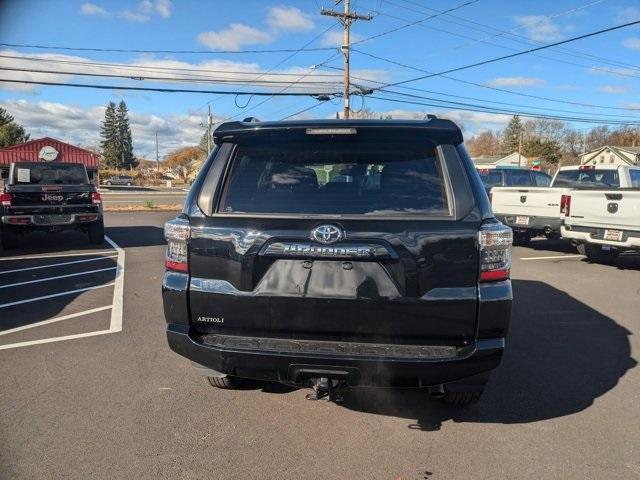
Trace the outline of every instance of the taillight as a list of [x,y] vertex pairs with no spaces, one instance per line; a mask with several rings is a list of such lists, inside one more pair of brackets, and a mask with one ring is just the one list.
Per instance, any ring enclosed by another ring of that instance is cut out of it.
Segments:
[[97,192],[92,192],[91,197],[92,203],[97,205],[102,203],[101,194]]
[[513,233],[510,228],[500,223],[491,223],[482,225],[478,234],[478,241],[480,257],[480,268],[479,281],[484,282],[507,280],[510,276],[511,258],[511,246],[513,242]]
[[4,193],[0,194],[0,204],[4,207],[10,207],[12,204],[12,194],[10,193]]
[[166,222],[164,226],[164,235],[167,242],[167,247],[165,261],[165,267],[170,270],[185,272],[189,272],[188,257],[188,242],[190,238],[190,226],[188,220],[177,218],[176,219]]
[[569,216],[570,214],[571,200],[571,196],[569,195],[563,195],[561,196],[560,207],[560,212],[562,215]]

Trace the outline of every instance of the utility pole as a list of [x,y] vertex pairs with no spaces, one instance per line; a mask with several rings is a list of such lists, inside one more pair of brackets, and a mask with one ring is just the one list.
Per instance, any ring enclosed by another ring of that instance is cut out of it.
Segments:
[[207,155],[209,155],[211,151],[211,134],[212,120],[211,111],[211,107],[209,104],[208,109],[207,130]]
[[158,134],[159,133],[155,132],[156,151],[156,168],[158,172],[160,171],[159,166],[159,162],[158,143]]
[[355,12],[350,12],[350,0],[336,0],[336,6],[342,1],[344,5],[344,9],[343,14],[334,10],[321,9],[321,15],[336,17],[343,24],[343,42],[341,49],[343,56],[343,119],[349,119],[350,113],[350,26],[354,20],[364,20],[368,21],[372,19],[372,15],[360,15]]

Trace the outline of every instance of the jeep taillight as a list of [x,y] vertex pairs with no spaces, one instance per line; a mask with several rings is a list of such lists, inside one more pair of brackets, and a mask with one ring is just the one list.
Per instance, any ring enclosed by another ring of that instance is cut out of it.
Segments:
[[188,220],[177,218],[176,219],[166,222],[164,226],[164,235],[167,242],[167,247],[165,261],[165,266],[167,269],[186,273],[189,271],[188,258],[188,242],[190,238],[190,226]]
[[569,216],[570,214],[571,200],[571,196],[569,195],[563,195],[561,196],[560,207],[560,212],[562,215]]
[[101,194],[97,192],[92,192],[91,197],[92,203],[96,205],[100,204],[102,203]]
[[10,207],[12,204],[12,194],[10,193],[4,193],[0,194],[0,204],[4,207]]
[[510,277],[511,257],[511,246],[513,242],[513,233],[510,228],[500,223],[492,223],[482,225],[478,234],[478,241],[480,257],[480,268],[479,281],[486,282],[506,280]]

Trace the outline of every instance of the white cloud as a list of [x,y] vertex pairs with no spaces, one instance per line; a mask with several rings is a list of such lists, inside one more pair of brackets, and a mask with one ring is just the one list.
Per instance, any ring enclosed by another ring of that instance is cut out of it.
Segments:
[[274,39],[269,33],[240,23],[232,23],[229,28],[216,32],[213,31],[200,33],[197,38],[200,43],[209,47],[215,50],[226,50],[237,51],[244,45],[265,44],[269,43]]
[[[329,31],[323,35],[320,42],[322,46],[329,47],[340,47],[343,42],[343,31]],[[352,43],[357,42],[363,39],[364,37],[357,34],[351,33],[350,39]]]
[[119,16],[130,22],[143,23],[150,21],[154,15],[158,15],[166,20],[171,17],[172,4],[170,0],[142,0],[137,5],[136,10],[125,10],[119,12]]
[[544,85],[544,80],[536,77],[530,77],[517,76],[513,77],[499,77],[487,82],[487,85],[497,87],[538,87]]
[[627,68],[614,67],[602,66],[592,67],[588,70],[590,74],[605,75],[609,75],[618,78],[625,78],[632,77],[637,75],[637,71],[633,69]]
[[517,16],[513,18],[519,26],[525,30],[525,32],[528,38],[535,41],[548,43],[560,40],[563,38],[563,32],[560,26],[553,22],[553,20],[546,16],[540,15],[527,15],[525,16]]
[[314,24],[307,14],[304,13],[299,9],[295,7],[281,6],[277,6],[269,8],[266,20],[266,22],[273,30],[280,31],[307,31],[314,28]]
[[598,91],[603,92],[601,93],[616,94],[621,94],[626,93],[631,89],[627,86],[617,85],[602,85],[598,87]]
[[626,23],[640,18],[640,8],[636,7],[628,6],[630,7],[616,8],[616,14],[615,18],[616,23]]
[[126,20],[130,22],[143,23],[150,21],[150,16],[142,13],[129,10],[120,11],[119,15]]
[[167,19],[171,17],[172,4],[170,0],[157,0],[155,4],[155,9],[159,15],[163,18]]
[[80,11],[83,15],[94,16],[100,16],[105,17],[109,16],[109,12],[104,8],[99,6],[92,3],[82,3]]
[[[640,51],[640,37],[629,37],[622,42],[622,45],[627,48]],[[639,17],[637,18],[640,18],[640,14]]]
[[[50,102],[33,102],[22,99],[4,101],[3,106],[24,126],[34,139],[45,136],[50,136],[80,146],[97,146],[100,141],[99,131],[104,115],[105,105],[97,105],[88,107]],[[150,157],[155,150],[155,133],[158,132],[162,155],[180,147],[198,144],[203,131],[201,124],[204,119],[204,114],[195,112],[175,113],[164,116],[151,113],[129,112],[135,154],[140,157]]]

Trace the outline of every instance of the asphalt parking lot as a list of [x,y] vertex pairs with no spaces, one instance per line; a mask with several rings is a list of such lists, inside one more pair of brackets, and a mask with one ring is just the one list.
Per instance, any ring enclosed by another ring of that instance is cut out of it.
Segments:
[[0,479],[28,478],[127,479],[131,478],[354,479],[640,479],[640,376],[637,361],[640,350],[640,257],[622,256],[616,265],[591,264],[564,243],[541,240],[514,249],[513,279],[515,302],[507,353],[480,403],[464,410],[444,406],[417,390],[364,390],[347,393],[343,404],[305,401],[305,391],[256,381],[237,391],[216,390],[192,372],[189,362],[171,352],[166,345],[160,290],[164,256],[162,224],[172,213],[109,213],[107,219],[108,244],[88,247],[82,235],[61,235],[51,244],[34,234],[24,249],[0,253]]

